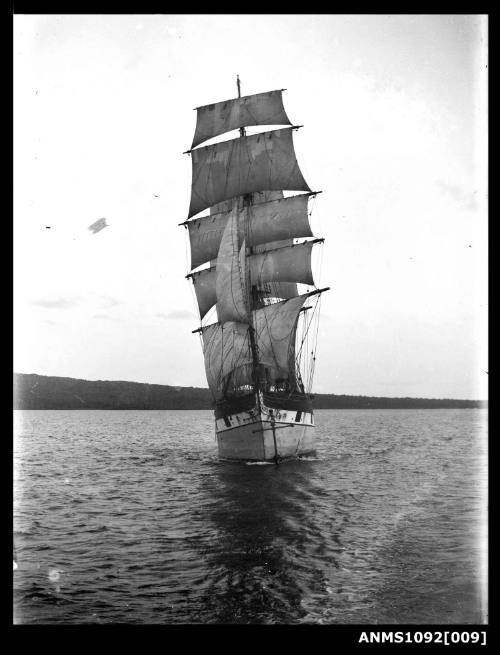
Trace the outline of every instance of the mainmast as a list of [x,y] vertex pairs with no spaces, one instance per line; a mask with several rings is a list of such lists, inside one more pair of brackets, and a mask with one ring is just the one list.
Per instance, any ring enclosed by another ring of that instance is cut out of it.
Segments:
[[[245,256],[245,267],[244,271],[245,275],[246,302],[248,315],[249,335],[252,357],[252,376],[254,387],[254,391],[257,396],[257,404],[260,409],[260,397],[258,393],[260,388],[258,372],[258,366],[259,362],[253,322],[252,291],[250,270]],[[244,225],[245,245],[250,242],[250,224],[249,209],[251,202],[251,194],[245,194],[242,199],[244,210]],[[241,88],[239,75],[237,73],[237,84],[238,98],[241,98]],[[245,127],[240,127],[240,138],[246,138],[246,133]],[[252,254],[252,248],[248,246],[248,254]]]

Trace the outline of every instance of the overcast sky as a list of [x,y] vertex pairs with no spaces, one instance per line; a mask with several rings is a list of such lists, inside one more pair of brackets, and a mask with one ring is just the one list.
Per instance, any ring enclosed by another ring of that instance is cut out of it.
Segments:
[[[345,15],[15,15],[14,22],[14,178],[15,371],[92,379],[126,380],[186,386],[207,386],[199,337],[190,332],[199,325],[191,284],[184,277],[188,270],[186,233],[178,224],[186,219],[190,196],[191,160],[181,153],[190,147],[195,126],[194,107],[236,97],[236,73],[240,74],[243,95],[284,88],[284,104],[292,123],[305,126],[293,135],[299,164],[310,188],[324,191],[314,203],[313,226],[316,235],[325,237],[321,283],[333,289],[323,296],[314,391],[342,394],[466,398],[486,398],[487,392],[487,149],[487,18],[479,16]],[[110,226],[92,235],[87,226],[104,216]]]

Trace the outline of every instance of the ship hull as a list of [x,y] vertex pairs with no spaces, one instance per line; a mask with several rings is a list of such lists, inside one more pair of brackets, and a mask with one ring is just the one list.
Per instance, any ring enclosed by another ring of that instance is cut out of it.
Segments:
[[245,461],[270,461],[277,462],[302,456],[315,454],[314,420],[312,411],[307,412],[262,408],[256,407],[249,411],[241,411],[216,419],[216,435],[219,457],[223,459]]

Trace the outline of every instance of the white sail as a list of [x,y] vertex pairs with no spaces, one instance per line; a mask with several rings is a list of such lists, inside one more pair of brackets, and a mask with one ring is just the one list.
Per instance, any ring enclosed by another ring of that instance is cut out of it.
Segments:
[[[258,279],[250,280],[258,290],[258,294],[263,298],[270,298],[287,299],[295,297],[299,295],[298,291],[297,284],[292,282],[264,281]],[[285,239],[279,241],[271,242],[255,246],[252,253],[261,253],[278,248],[293,245],[293,239]]]
[[240,374],[238,382],[242,384],[246,383],[251,384],[251,367],[252,361],[248,331],[248,325],[234,322],[227,322],[223,326],[217,323],[204,327],[202,331],[204,350],[205,367],[208,385],[215,398],[221,398],[224,394],[224,382],[237,368]]
[[[249,230],[248,243],[250,247],[269,242],[285,239],[307,237],[312,236],[307,210],[309,195],[305,194],[260,203],[256,202],[247,208],[240,208],[240,215],[248,211]],[[193,269],[210,260],[217,257],[218,250],[224,229],[231,212],[224,211],[187,222],[191,249],[191,268]],[[238,222],[242,226],[244,216]]]
[[[224,212],[229,213],[233,207],[234,204],[238,204],[238,198],[232,198],[228,200],[225,200],[210,207],[210,216]],[[206,217],[201,217],[204,218]]]
[[238,214],[237,209],[233,209],[226,226],[222,237],[217,258],[216,278],[217,313],[220,324],[230,321],[248,322],[248,313],[245,298],[245,251],[239,244],[238,231]]
[[252,193],[251,200],[251,204],[254,205],[275,200],[282,199],[284,195],[282,190],[265,190],[261,191]]
[[188,214],[189,218],[207,208],[230,198],[264,190],[294,190],[311,191],[304,179],[298,165],[293,145],[292,128],[283,128],[228,141],[196,149],[191,152],[192,166],[192,179],[191,200]]
[[[256,345],[259,357],[259,364],[267,370],[269,379],[295,379],[295,342],[297,319],[301,309],[310,294],[300,296],[264,307],[253,311],[253,317]],[[230,374],[232,384],[253,384],[252,373],[252,358],[248,324],[230,321],[223,325],[216,323],[202,328],[206,374],[209,387],[216,398],[222,397],[226,389]]]
[[313,236],[308,217],[308,206],[309,194],[302,194],[251,207],[249,219],[250,223],[249,233],[252,246],[280,240],[307,237]]
[[248,259],[252,284],[268,282],[295,282],[310,285],[314,285],[311,267],[311,251],[314,244],[312,241],[304,243],[275,249],[252,255]]
[[273,241],[270,241],[266,243],[257,245],[252,249],[252,254],[265,253],[279,248],[291,246],[293,243],[293,239],[285,239]]
[[[241,285],[241,296],[238,291],[239,287],[240,273],[245,265],[244,258],[244,245],[240,249],[239,260],[235,256],[230,248],[226,249],[230,256],[227,257],[226,266],[221,267],[220,287],[221,291],[221,302],[218,309],[218,316],[219,320],[227,318],[227,310],[221,309],[229,303],[229,310],[232,321],[236,317],[243,321],[242,316],[246,317],[242,296],[244,292],[244,284]],[[208,311],[216,304],[218,299],[216,290],[217,268],[214,260],[211,267],[191,274],[199,309],[200,319],[204,318]],[[296,283],[282,282],[262,282],[257,279],[257,285],[263,297],[287,299],[298,296]],[[291,240],[286,240],[255,247],[256,251],[265,252],[267,248],[288,245]],[[235,301],[238,313],[234,313]],[[236,288],[236,295],[232,292]],[[226,281],[230,280],[229,287]]]
[[254,326],[260,362],[273,369],[276,378],[285,378],[294,377],[295,371],[295,339],[297,319],[300,311],[308,297],[307,294],[258,309],[253,311]]
[[252,125],[292,125],[284,110],[281,89],[268,92],[255,94],[203,106],[197,108],[197,123],[192,145],[192,149],[207,140],[232,130]]
[[[236,203],[241,210],[243,203],[243,198],[236,197],[221,202],[210,207],[210,215],[223,212],[229,212]],[[255,204],[283,198],[283,192],[274,190],[275,191],[264,191],[256,192],[251,194],[251,204]]]
[[192,280],[194,287],[199,309],[200,319],[202,319],[210,309],[217,302],[216,289],[216,267],[214,266],[192,274]]
[[186,223],[189,233],[191,256],[191,270],[210,260],[217,258],[219,248],[223,233],[227,223],[228,218],[231,213],[230,211],[202,217]]
[[287,299],[295,297],[299,295],[297,285],[296,283],[284,282],[268,282],[257,285],[260,294],[265,298]]

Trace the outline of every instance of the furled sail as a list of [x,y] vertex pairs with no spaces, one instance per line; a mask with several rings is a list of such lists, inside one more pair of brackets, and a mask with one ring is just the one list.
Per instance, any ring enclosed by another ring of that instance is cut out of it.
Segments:
[[310,285],[314,285],[311,267],[311,253],[314,242],[309,242],[287,246],[251,255],[248,259],[252,284],[267,282],[295,282]]
[[268,92],[260,93],[215,103],[197,108],[197,123],[192,145],[192,149],[207,140],[232,130],[251,125],[291,125],[284,109],[281,89]]
[[292,128],[284,128],[231,140],[193,150],[191,154],[192,164],[192,191],[188,218],[211,206],[230,198],[264,190],[295,190],[311,192],[299,168],[293,146]]
[[236,377],[239,384],[251,384],[252,377],[251,370],[252,359],[248,331],[248,325],[235,322],[227,322],[223,326],[218,323],[212,324],[203,328],[202,332],[204,352],[205,367],[208,385],[216,399],[223,397],[228,376]]
[[229,321],[247,322],[249,317],[245,300],[245,247],[240,245],[238,235],[238,213],[235,207],[228,220],[221,241],[217,258],[216,277],[217,312],[219,321],[223,324]]
[[[291,238],[308,237],[312,235],[308,217],[308,194],[303,194],[286,198],[276,199],[260,202],[255,202],[247,209],[242,207],[241,212],[248,211],[249,228],[248,245],[252,247],[264,243]],[[196,268],[205,262],[217,257],[221,239],[231,211],[222,211],[187,222],[191,249],[191,269]],[[240,219],[239,224],[244,224]]]

